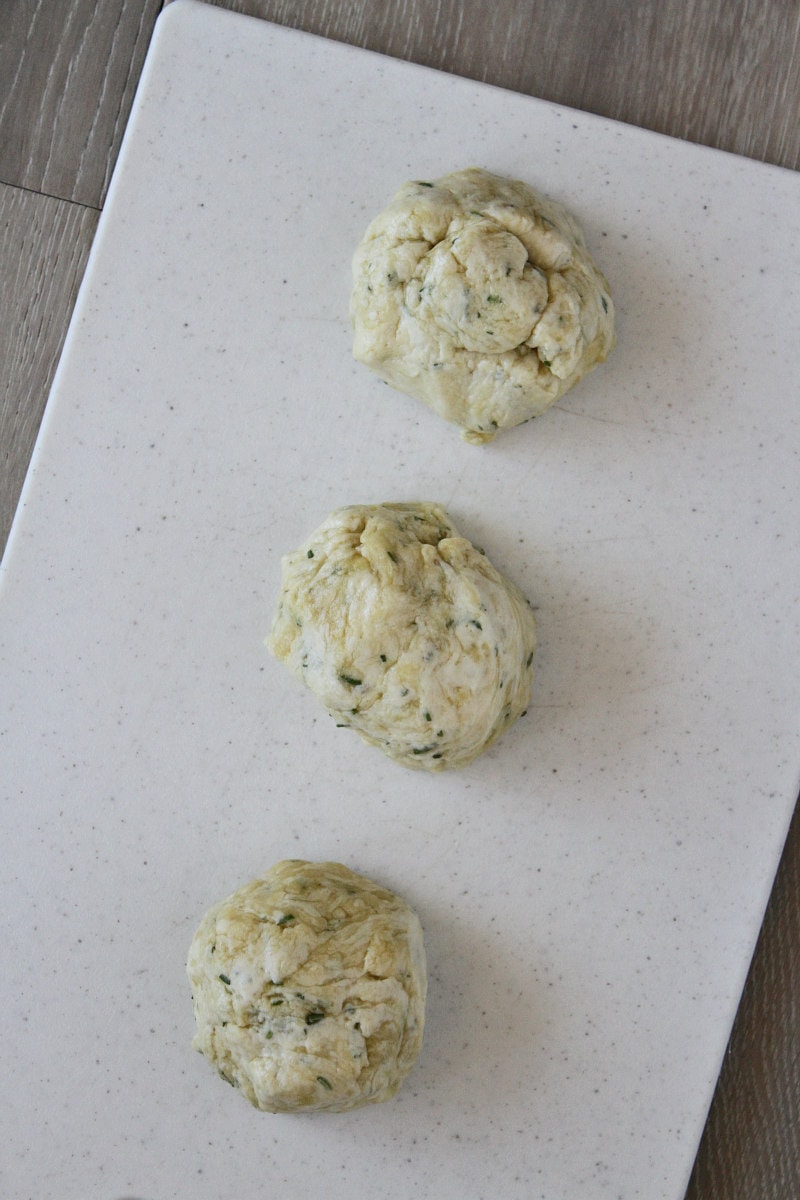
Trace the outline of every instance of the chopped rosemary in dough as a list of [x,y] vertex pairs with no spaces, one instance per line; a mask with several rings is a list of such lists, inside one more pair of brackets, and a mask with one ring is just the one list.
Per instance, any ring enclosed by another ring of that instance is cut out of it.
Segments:
[[607,356],[615,344],[613,305],[607,283],[590,256],[581,229],[562,205],[543,197],[521,181],[506,179],[479,168],[468,168],[431,181],[412,181],[401,187],[387,208],[372,221],[354,255],[350,314],[354,332],[353,355],[396,389],[422,400],[443,417],[461,427],[465,439],[475,443],[489,442],[498,432],[540,415]]
[[193,1044],[256,1108],[270,1112],[343,1111],[392,1098],[416,1061],[423,1041],[426,989],[426,967],[422,929],[416,914],[399,896],[338,863],[284,860],[209,910],[193,937],[187,963],[197,1028]]
[[336,510],[302,546],[282,560],[282,586],[267,647],[315,694],[340,727],[354,728],[363,739],[406,767],[435,771],[467,765],[510,727],[527,707],[531,690],[536,633],[533,611],[516,586],[494,568],[485,555],[459,534],[443,507],[423,502],[351,506]]

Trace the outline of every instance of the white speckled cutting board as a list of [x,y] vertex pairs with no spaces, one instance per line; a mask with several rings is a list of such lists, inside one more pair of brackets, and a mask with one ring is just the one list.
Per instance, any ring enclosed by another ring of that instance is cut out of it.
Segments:
[[[800,761],[798,402],[800,371],[800,180],[797,176],[181,0],[160,18],[6,557],[2,581],[3,991],[3,1195],[44,1200],[288,1197],[602,1199],[680,1200],[687,1180],[798,788]],[[472,164],[523,178],[569,205],[581,221],[618,304],[619,344],[611,359],[545,416],[480,448],[352,362],[347,314],[350,255],[367,222],[401,182]],[[541,642],[530,714],[470,769],[437,777],[404,771],[335,725],[264,650],[282,556],[340,503],[435,498],[536,604]],[[417,908],[426,930],[430,983],[426,1047],[396,1101],[343,1116],[275,1117],[256,1113],[190,1049],[193,1021],[183,962],[193,929],[210,904],[281,857],[336,858],[400,891]]]

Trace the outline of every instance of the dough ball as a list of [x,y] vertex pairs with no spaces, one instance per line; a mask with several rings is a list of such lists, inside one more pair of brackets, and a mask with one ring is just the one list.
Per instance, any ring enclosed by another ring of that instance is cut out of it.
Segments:
[[267,646],[315,694],[339,725],[351,728],[403,766],[434,771],[466,765],[489,746],[526,710],[531,690],[536,633],[533,611],[516,586],[494,568],[485,555],[458,533],[444,509],[433,503],[401,503],[345,507],[334,512],[304,545],[284,558],[281,593]]
[[500,431],[540,415],[608,355],[615,343],[614,311],[607,283],[589,255],[580,227],[560,204],[540,196],[526,184],[472,167],[431,181],[410,182],[401,187],[388,207],[372,221],[354,255],[351,306],[355,357],[395,388],[421,400],[446,419],[461,427],[464,438],[475,443],[488,442]]
[[268,1112],[343,1111],[392,1098],[414,1063],[422,1045],[426,988],[426,969],[422,930],[417,916],[400,897],[338,863],[286,860],[274,865],[264,878],[249,883],[206,913],[191,943],[187,964],[197,1028],[193,1044],[255,1107]]

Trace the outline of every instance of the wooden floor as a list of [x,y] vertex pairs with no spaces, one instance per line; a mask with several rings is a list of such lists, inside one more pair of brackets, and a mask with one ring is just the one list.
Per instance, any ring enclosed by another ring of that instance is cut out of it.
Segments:
[[[338,0],[217,0],[225,7],[796,170],[800,167],[800,3],[796,0]],[[161,0],[5,0],[0,6],[0,443],[0,547],[5,542],[93,237]],[[796,1200],[800,1191],[800,822],[796,817],[787,845],[691,1182],[689,1200]]]

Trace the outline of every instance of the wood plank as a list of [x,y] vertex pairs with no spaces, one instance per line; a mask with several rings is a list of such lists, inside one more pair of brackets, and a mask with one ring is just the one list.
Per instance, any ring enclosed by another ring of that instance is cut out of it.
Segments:
[[102,204],[122,137],[154,23],[162,5],[161,0],[61,0],[55,5],[46,0],[15,0],[0,11],[0,170],[1,182],[97,207]]
[[35,440],[99,216],[96,210],[0,185],[0,277],[3,281],[4,313],[0,328],[0,442],[4,467],[0,473],[0,550],[5,542]]

